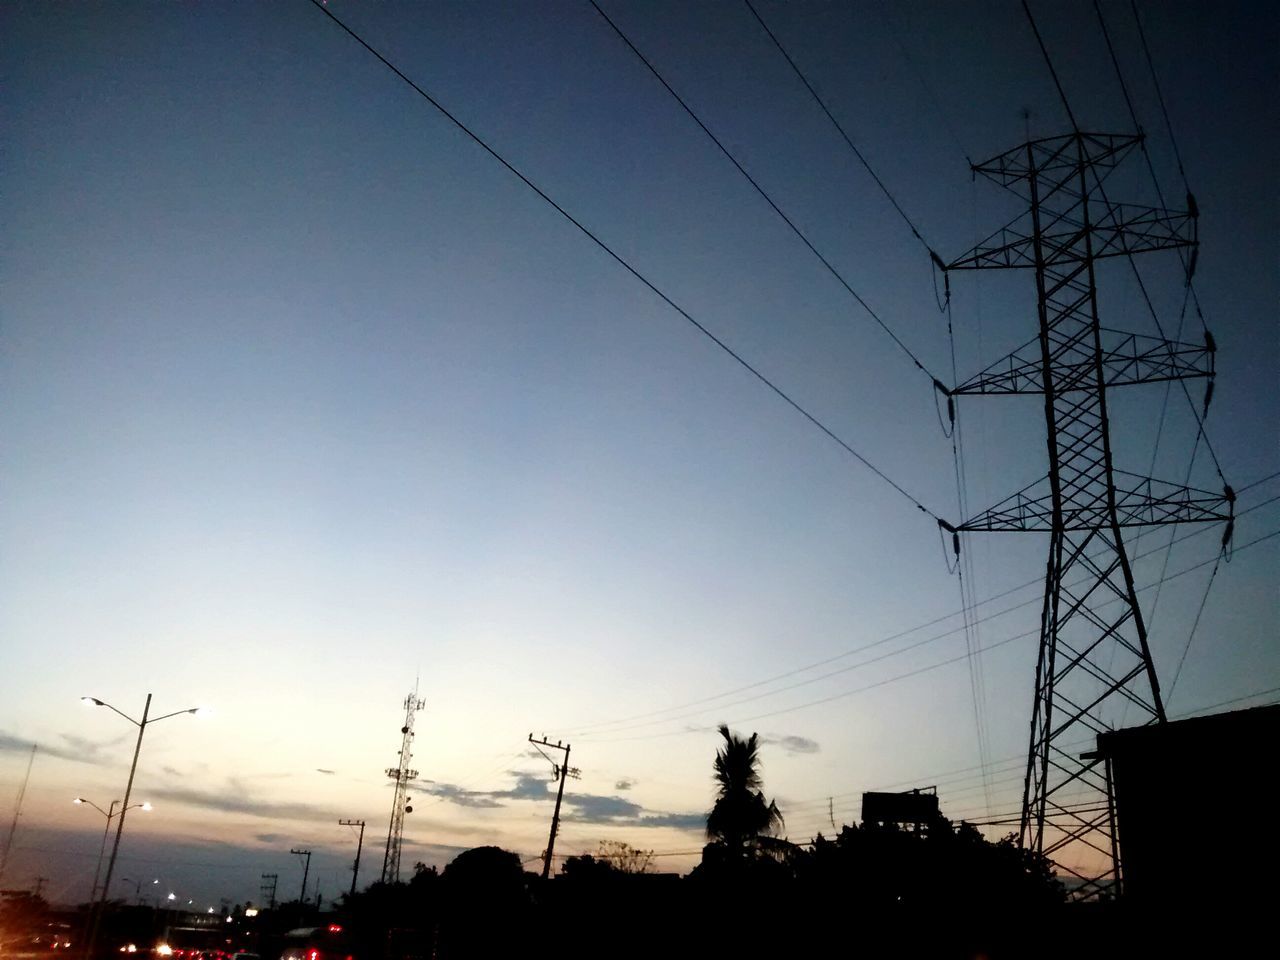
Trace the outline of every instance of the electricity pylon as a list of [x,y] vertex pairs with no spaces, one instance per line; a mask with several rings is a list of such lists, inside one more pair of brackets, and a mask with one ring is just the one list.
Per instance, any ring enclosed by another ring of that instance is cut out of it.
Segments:
[[1048,476],[949,530],[996,532],[1046,531],[1050,537],[1020,828],[1021,845],[1047,856],[1074,881],[1076,898],[1119,895],[1123,881],[1108,761],[1084,752],[1094,737],[1109,728],[1110,709],[1121,703],[1137,713],[1136,725],[1165,722],[1165,710],[1121,530],[1128,527],[1231,520],[1235,495],[1228,486],[1220,494],[1116,470],[1108,422],[1108,393],[1116,387],[1214,375],[1214,345],[1175,342],[1100,325],[1095,263],[1104,258],[1197,246],[1197,211],[1190,195],[1187,212],[1109,202],[1102,185],[1106,175],[1142,140],[1140,135],[1076,133],[1028,142],[972,169],[1027,201],[1028,211],[945,268],[949,270],[1029,268],[1035,277],[1039,330],[1035,338],[951,391],[952,395],[1042,394],[1049,456]]
[[408,768],[412,757],[413,728],[415,713],[425,706],[425,701],[418,698],[416,686],[414,692],[408,695],[404,702],[406,712],[404,724],[401,729],[402,743],[397,767],[386,769],[386,775],[395,782],[395,789],[381,879],[383,883],[399,883],[404,815],[412,810],[408,803],[407,791],[409,782],[417,778],[419,771]]

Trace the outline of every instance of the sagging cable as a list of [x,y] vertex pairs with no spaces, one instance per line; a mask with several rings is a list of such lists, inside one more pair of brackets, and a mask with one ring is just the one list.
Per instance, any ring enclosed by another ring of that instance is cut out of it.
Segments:
[[1229,510],[1228,520],[1222,537],[1221,552],[1222,557],[1229,563],[1232,557],[1231,543],[1233,538],[1235,518],[1235,510],[1236,496],[1232,487],[1228,483],[1224,488],[1224,496],[1227,502]]
[[[935,377],[933,383],[935,390],[935,408],[940,426],[945,437],[950,438],[954,435],[956,418],[954,398],[950,390]],[[947,405],[947,419],[948,423],[944,423],[937,401],[937,393],[942,393],[946,397]]]
[[[960,542],[957,528],[939,517],[937,521],[939,527],[940,535],[943,539],[944,562],[949,574],[956,574],[960,569]],[[947,557],[945,545],[945,532],[950,532],[951,536],[952,549],[954,556],[954,564]]]
[[[941,312],[945,312],[950,304],[951,295],[949,277],[947,266],[938,254],[931,248],[927,248],[930,256],[932,265],[931,276],[936,304]],[[942,273],[944,280],[944,298],[939,302],[936,279],[938,270]]]

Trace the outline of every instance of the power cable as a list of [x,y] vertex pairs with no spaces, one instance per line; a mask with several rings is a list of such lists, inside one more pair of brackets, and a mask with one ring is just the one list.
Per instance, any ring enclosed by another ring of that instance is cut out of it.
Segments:
[[745,5],[808,92],[861,164],[926,251],[935,264],[942,265],[943,261],[927,242],[911,219],[829,108],[775,34],[766,23],[750,0],[744,0]]
[[[925,783],[943,785],[947,776],[977,770],[976,765],[936,773],[920,775],[903,780],[870,788],[874,791],[886,791]],[[1280,687],[1275,687],[1205,705],[1175,714],[1170,714],[1170,720],[1180,720],[1221,707],[1273,694],[1280,693]],[[856,789],[788,803],[789,808],[800,808],[814,804],[826,805],[831,798],[839,799],[859,795],[866,790]],[[1004,766],[1014,762],[1025,763],[1025,754],[1009,756],[993,762],[993,768]],[[1092,738],[1083,738],[1064,745],[1064,749],[1083,746],[1092,742]],[[962,780],[972,779],[972,775]]]
[[[886,678],[866,685],[790,706],[751,716],[738,718],[728,721],[729,725],[738,725],[810,708],[875,689],[965,660],[969,657],[966,653]],[[711,727],[696,728],[625,737],[588,738],[586,742],[598,743],[638,741],[709,732]],[[1040,628],[1036,627],[980,648],[983,653],[1003,647],[1013,642],[1039,633]],[[1176,579],[1217,561],[1216,557],[1166,576],[1162,582]],[[1280,530],[1276,530],[1236,547],[1238,552],[1280,535]],[[1100,606],[1121,602],[1122,597],[1117,597]],[[1140,593],[1157,585],[1153,583],[1138,589]],[[654,723],[669,722],[687,717],[674,717]]]
[[[954,635],[964,628],[958,627],[947,630],[872,659],[843,667],[783,687],[712,708],[708,707],[676,716],[664,717],[660,715],[702,706],[821,667],[875,648],[962,615],[963,611],[954,611],[912,628],[898,632],[825,659],[711,696],[656,710],[607,721],[570,728],[565,733],[576,736],[593,733],[614,733],[694,717],[714,709],[722,709],[811,684],[888,658]],[[1036,578],[972,604],[975,609],[1042,582]],[[983,623],[1042,601],[1037,597],[976,619],[974,623]],[[1238,519],[1280,499],[1279,494],[1237,513]],[[1209,527],[1202,526],[1175,539],[1176,544],[1209,531]],[[1135,562],[1165,549],[1161,546],[1133,556]],[[1242,489],[1250,489],[1280,475],[1275,473]],[[1067,586],[1071,587],[1083,582],[1083,578]]]
[[[912,56],[902,37],[901,24],[896,22],[897,12],[903,6],[899,4],[886,4],[879,7],[900,51],[935,110],[945,128],[969,167],[974,166],[971,156],[952,121],[949,113],[943,106],[933,86],[927,80],[923,71]],[[909,22],[906,31],[910,32]]]
[[1183,180],[1185,186],[1188,182],[1181,155],[1173,129],[1150,51],[1135,0],[1130,0],[1130,6],[1138,31],[1140,41],[1156,92],[1158,101],[1174,153],[1179,172]]
[[[969,674],[980,762],[985,764],[989,756],[989,735],[986,717],[986,702],[985,681],[981,654],[976,652],[981,646],[981,638],[975,616],[975,580],[973,573],[972,551],[965,550],[962,555],[960,534],[953,530],[952,539],[955,555],[955,569],[961,598],[964,636],[969,658]],[[948,394],[947,403],[951,423],[950,436],[958,507],[961,518],[970,516],[963,451],[963,431],[958,409],[953,397]],[[946,314],[952,382],[959,383],[951,299],[948,294],[944,307]]]
[[1211,588],[1218,572],[1222,555],[1218,555],[1214,565],[1191,627],[1187,640],[1168,690],[1164,698],[1166,707],[1171,701],[1207,602]]
[[710,341],[819,430],[921,511],[937,521],[940,517],[850,445],[715,334],[680,306],[635,267],[589,229],[463,122],[340,19],[320,0],[308,1],[470,139],[517,178],[579,231]]
[[1176,716],[1177,719],[1194,716],[1223,706],[1227,706],[1264,696],[1280,693],[1280,687],[1274,687],[1268,689],[1224,700],[1188,711]]
[[1080,129],[1075,116],[1034,17],[1026,0],[1021,0],[1021,4],[1027,19],[1033,32],[1041,53],[1050,73],[1062,104],[1068,117],[1073,131],[1078,133]]
[[837,269],[816,247],[796,224],[779,206],[742,164],[671,85],[612,18],[593,0],[587,0],[592,7],[710,140],[733,165],[752,187],[846,291],[870,316],[919,370],[937,384],[938,379],[927,369],[919,358],[901,339]]

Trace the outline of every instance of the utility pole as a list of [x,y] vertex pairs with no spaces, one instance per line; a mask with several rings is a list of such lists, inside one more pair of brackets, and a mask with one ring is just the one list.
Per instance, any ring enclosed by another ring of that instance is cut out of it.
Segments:
[[268,908],[274,910],[276,906],[276,898],[278,879],[278,874],[272,873],[263,873],[261,876],[261,883],[260,887],[261,899],[267,904]]
[[1027,268],[1035,278],[1038,336],[949,392],[949,396],[1030,394],[1042,397],[1049,462],[1047,476],[955,527],[944,523],[959,554],[959,532],[1044,532],[1050,536],[1020,828],[1020,845],[1050,858],[1071,880],[1077,900],[1117,896],[1123,886],[1109,774],[1103,760],[1080,745],[1119,722],[1121,708],[1137,711],[1136,725],[1165,723],[1166,716],[1122,529],[1176,523],[1225,521],[1224,548],[1230,538],[1235,496],[1228,485],[1218,494],[1115,469],[1107,400],[1116,387],[1195,378],[1213,379],[1215,345],[1206,328],[1203,343],[1177,342],[1101,326],[1095,264],[1104,258],[1182,248],[1192,250],[1185,270],[1188,286],[1194,269],[1198,211],[1189,193],[1186,212],[1109,201],[1102,181],[1143,140],[1141,135],[1076,132],[1028,142],[971,169],[1021,197],[1028,212],[944,268],[948,271]]
[[394,781],[395,788],[381,879],[383,883],[399,883],[401,852],[404,816],[413,810],[408,804],[407,790],[409,782],[417,778],[419,772],[409,767],[412,757],[413,730],[415,713],[425,707],[425,700],[419,699],[415,682],[415,690],[404,700],[405,720],[401,729],[402,739],[397,767],[386,769],[386,775]]
[[305,893],[308,881],[310,860],[312,855],[312,851],[308,849],[304,849],[292,848],[289,853],[305,857],[304,873],[302,883],[302,887],[299,899],[300,906],[305,905]]
[[[554,851],[554,845],[558,830],[561,806],[566,778],[580,779],[580,770],[568,766],[570,745],[557,742],[553,744],[546,740],[544,735],[542,739],[535,739],[530,732],[528,739],[552,765],[554,776],[558,778],[559,782],[556,800],[547,848],[544,857],[542,879],[549,878]],[[542,747],[564,751],[563,764],[558,764],[543,751]]]
[[366,821],[362,819],[339,819],[339,825],[354,826],[358,826],[359,830],[357,851],[355,857],[352,868],[353,873],[350,891],[350,895],[355,896],[358,874],[360,863],[364,830],[366,825]]

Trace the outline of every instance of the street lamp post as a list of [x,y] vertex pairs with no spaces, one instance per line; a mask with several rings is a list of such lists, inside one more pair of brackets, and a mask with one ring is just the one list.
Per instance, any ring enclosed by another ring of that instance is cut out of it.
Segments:
[[[109,811],[105,811],[95,803],[83,797],[76,797],[72,802],[78,805],[88,805],[104,816],[106,821],[92,885],[90,903],[96,903],[98,891],[98,884],[111,820],[116,817],[115,807],[122,801],[114,799],[109,806]],[[129,807],[149,811],[153,808],[149,802],[134,804]]]
[[108,866],[95,912],[92,930],[86,946],[85,960],[92,960],[102,915],[108,896],[122,834],[143,737],[148,724],[183,714],[196,714],[200,708],[189,708],[172,712],[158,717],[148,718],[153,694],[147,693],[141,720],[136,720],[106,702],[94,697],[81,697],[83,702],[97,706],[106,707],[137,727],[138,731],[135,748]]

